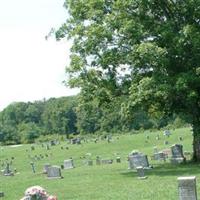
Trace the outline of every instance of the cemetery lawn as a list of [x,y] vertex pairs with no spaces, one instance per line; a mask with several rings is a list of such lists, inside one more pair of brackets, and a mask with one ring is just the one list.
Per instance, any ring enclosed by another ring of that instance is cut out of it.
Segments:
[[[188,127],[171,131],[172,135],[168,138],[164,136],[162,131],[154,132],[146,132],[138,134],[126,134],[117,136],[113,136],[111,144],[105,140],[95,143],[94,138],[87,143],[83,143],[80,145],[73,145],[66,142],[62,142],[58,145],[50,147],[49,151],[40,145],[35,144],[35,150],[31,152],[31,145],[24,145],[16,147],[5,146],[0,148],[0,159],[1,161],[14,157],[13,163],[11,169],[16,168],[19,173],[9,177],[0,175],[0,191],[3,191],[5,195],[1,200],[19,200],[23,195],[26,188],[35,185],[39,185],[45,188],[49,194],[53,194],[57,196],[59,200],[138,200],[178,200],[178,188],[177,177],[182,176],[197,176],[197,188],[198,196],[200,196],[200,168],[199,164],[193,164],[189,162],[185,164],[173,165],[167,160],[164,164],[164,161],[159,161],[151,160],[150,157],[153,153],[153,147],[157,146],[158,150],[167,149],[173,144],[178,143],[183,145],[183,151],[192,151],[192,134]],[[144,172],[148,178],[144,180],[138,180],[136,170],[128,170],[127,156],[133,150],[138,150],[148,155],[149,162],[154,168]],[[55,165],[62,165],[64,160],[68,159],[72,156],[76,168],[68,170],[62,170],[63,179],[47,179],[45,174],[42,174],[43,166],[46,162]],[[113,164],[101,165],[96,165],[95,160],[97,155],[104,159],[114,159]],[[41,154],[44,158],[34,162],[36,173],[32,172],[29,155],[33,157]],[[93,160],[93,166],[85,166],[83,157],[88,153],[90,153]],[[121,158],[121,163],[116,163],[115,160],[118,154]],[[164,143],[166,139],[170,143],[166,145]],[[155,139],[159,133],[160,140]],[[184,141],[179,141],[180,135]],[[145,139],[148,134],[150,139]],[[69,149],[64,148],[69,146]],[[46,158],[45,154],[49,155]]]

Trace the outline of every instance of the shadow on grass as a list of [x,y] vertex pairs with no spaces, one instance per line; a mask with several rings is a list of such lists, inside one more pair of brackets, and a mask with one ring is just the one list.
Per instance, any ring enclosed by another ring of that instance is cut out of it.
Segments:
[[[175,165],[167,163],[168,164],[159,165],[154,167],[154,168],[147,170],[145,170],[145,174],[148,176],[168,176],[187,176],[200,174],[200,166],[199,164],[187,163],[183,164],[179,164]],[[136,170],[132,170],[132,171],[127,170],[120,173],[120,174],[125,176],[128,177],[136,177],[138,176]]]

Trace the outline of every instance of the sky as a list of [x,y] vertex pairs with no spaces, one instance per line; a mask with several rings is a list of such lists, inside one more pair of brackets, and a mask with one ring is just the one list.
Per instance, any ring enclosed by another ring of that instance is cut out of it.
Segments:
[[50,32],[51,28],[57,28],[65,21],[67,14],[66,10],[63,7],[64,0],[0,0],[0,111],[2,110],[11,103],[21,101],[25,102],[39,100],[46,98],[74,95],[78,93],[79,89],[71,89],[64,86],[63,81],[66,80],[65,68],[68,63],[69,65],[70,42],[64,40],[58,43],[53,36],[46,40],[45,37]]

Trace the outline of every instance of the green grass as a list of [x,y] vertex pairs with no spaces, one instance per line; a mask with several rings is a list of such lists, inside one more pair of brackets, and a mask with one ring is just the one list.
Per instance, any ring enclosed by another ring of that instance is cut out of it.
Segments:
[[[195,175],[197,178],[197,183],[200,178],[200,165],[190,163],[178,165],[171,165],[168,160],[166,163],[157,161],[151,161],[149,156],[153,154],[153,146],[157,146],[159,150],[168,148],[175,143],[181,143],[184,147],[184,151],[192,151],[192,137],[189,129],[185,128],[172,131],[172,136],[165,138],[161,132],[153,132],[130,135],[120,135],[118,141],[117,137],[113,137],[113,143],[108,143],[105,141],[100,141],[96,144],[92,141],[78,145],[67,144],[66,142],[53,147],[48,151],[40,145],[36,145],[35,151],[31,151],[30,145],[24,145],[16,148],[10,147],[2,147],[0,151],[0,160],[10,159],[14,155],[13,168],[17,168],[20,173],[12,177],[7,177],[0,175],[0,191],[4,191],[5,197],[1,200],[17,200],[21,198],[26,188],[35,185],[39,185],[43,187],[51,194],[55,194],[59,200],[91,200],[95,199],[100,200],[130,200],[134,199],[141,200],[174,200],[178,199],[177,181],[177,177]],[[134,149],[146,153],[149,157],[149,162],[154,168],[150,170],[146,171],[147,179],[138,181],[136,171],[128,171],[127,155]],[[49,180],[41,172],[45,163],[49,163],[55,165],[61,165],[65,159],[73,157],[76,168],[69,170],[62,170],[63,179],[55,179]],[[111,165],[104,165],[96,166],[94,161],[94,166],[85,166],[82,159],[79,158],[87,153],[91,153],[93,160],[98,154],[102,158],[116,158],[116,154],[120,155],[122,162],[118,163],[115,162]],[[29,154],[33,156],[52,152],[52,156],[35,162],[36,170],[36,174],[32,173],[29,159],[27,155]],[[61,146],[68,146],[69,150],[61,150]],[[168,140],[170,145],[164,145],[164,140]],[[148,133],[150,137],[147,143],[145,141]],[[198,193],[200,193],[200,184],[197,184]],[[160,140],[155,139],[158,133],[160,136]],[[183,141],[178,141],[179,136],[183,137]]]

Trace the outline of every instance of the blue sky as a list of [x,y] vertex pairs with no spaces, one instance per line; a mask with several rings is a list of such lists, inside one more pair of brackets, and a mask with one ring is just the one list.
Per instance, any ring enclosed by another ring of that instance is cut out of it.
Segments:
[[66,41],[56,42],[54,38],[49,38],[46,42],[45,37],[48,34],[52,27],[57,28],[65,21],[67,13],[63,6],[64,0],[0,0],[0,94],[0,111],[12,102],[25,101],[23,102],[38,100],[45,98],[65,96],[76,94],[78,90],[73,90],[65,87],[61,82],[66,79],[65,71],[65,67],[69,62],[69,53],[70,43]]

